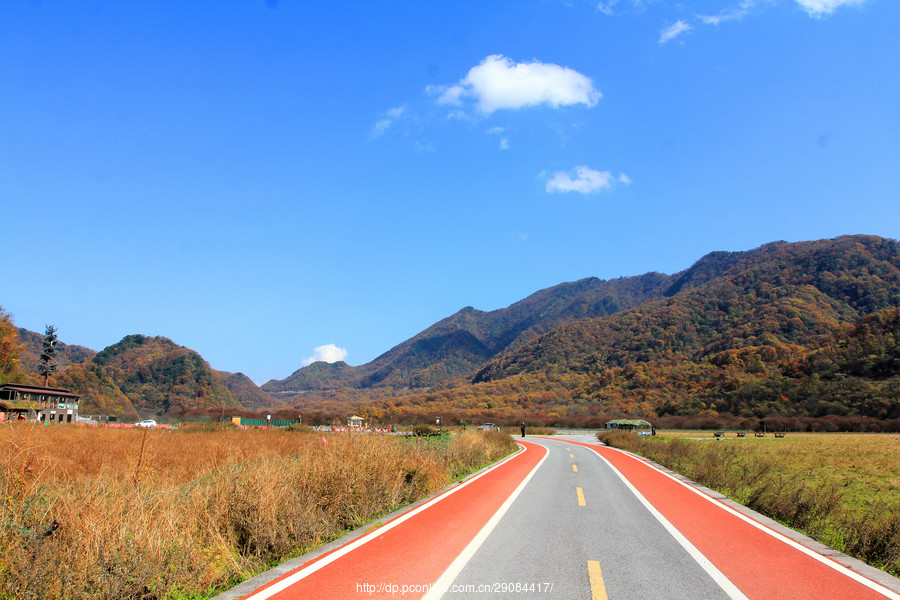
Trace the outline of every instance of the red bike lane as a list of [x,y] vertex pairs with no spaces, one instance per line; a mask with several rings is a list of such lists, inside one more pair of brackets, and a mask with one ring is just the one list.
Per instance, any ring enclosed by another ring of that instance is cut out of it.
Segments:
[[625,477],[646,499],[659,512],[730,581],[749,599],[821,600],[825,599],[860,600],[900,599],[900,595],[852,571],[829,558],[803,547],[768,527],[738,512],[699,490],[680,481],[639,457],[616,449],[577,442],[569,442],[591,448]]
[[422,597],[541,461],[548,451],[539,445],[521,441],[522,450],[494,466],[473,476],[423,504],[401,514],[372,532],[301,565],[293,571],[245,596],[245,600],[278,600],[321,599]]

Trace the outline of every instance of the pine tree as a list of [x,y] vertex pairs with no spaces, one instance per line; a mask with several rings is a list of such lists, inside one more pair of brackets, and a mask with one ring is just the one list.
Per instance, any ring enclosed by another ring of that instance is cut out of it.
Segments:
[[38,366],[38,374],[44,376],[44,387],[48,386],[50,375],[57,371],[58,366],[56,360],[58,340],[55,327],[51,325],[47,325],[45,331],[44,339],[42,340],[40,360]]

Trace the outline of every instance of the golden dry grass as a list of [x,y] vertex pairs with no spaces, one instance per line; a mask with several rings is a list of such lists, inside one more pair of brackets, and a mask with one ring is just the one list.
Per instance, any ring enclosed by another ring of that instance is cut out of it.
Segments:
[[[789,433],[783,438],[775,438],[771,432],[764,438],[747,437],[735,438],[733,433],[729,433],[719,443],[735,444],[747,459],[772,459],[786,477],[802,478],[811,483],[822,484],[836,483],[843,489],[848,505],[857,508],[864,508],[873,500],[900,505],[900,434],[858,433]],[[715,443],[709,431],[673,431],[657,432],[660,439],[676,438]]]
[[0,427],[0,598],[31,599],[79,598],[108,599],[201,598],[285,558],[311,548],[447,485],[452,479],[499,458],[515,448],[509,436],[469,433],[436,444],[372,436],[327,435],[327,448],[320,434],[265,430],[205,432],[90,428],[13,424]]

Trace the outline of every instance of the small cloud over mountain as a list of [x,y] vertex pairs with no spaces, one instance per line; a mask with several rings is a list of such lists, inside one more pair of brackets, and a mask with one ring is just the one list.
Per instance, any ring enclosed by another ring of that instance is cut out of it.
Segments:
[[315,362],[323,362],[332,363],[344,360],[348,356],[348,351],[332,343],[314,348],[312,357],[304,358],[301,362],[301,366],[307,366]]

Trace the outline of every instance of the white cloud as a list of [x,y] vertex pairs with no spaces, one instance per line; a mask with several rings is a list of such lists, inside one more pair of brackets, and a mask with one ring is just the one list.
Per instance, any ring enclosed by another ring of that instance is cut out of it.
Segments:
[[491,55],[469,71],[466,77],[457,84],[446,88],[430,86],[425,91],[433,95],[440,89],[439,104],[460,105],[464,98],[473,98],[481,112],[488,114],[500,109],[518,109],[530,106],[546,105],[555,108],[568,105],[583,104],[592,108],[603,95],[594,86],[590,78],[570,68],[538,61],[527,63],[517,63],[501,55]]
[[[739,21],[749,14],[753,8],[757,5],[760,0],[741,0],[736,7],[721,10],[718,15],[697,15],[698,19],[706,25],[710,25],[717,26],[722,23],[733,21]],[[768,0],[761,0],[765,2]]]
[[455,85],[445,89],[441,94],[438,100],[439,104],[444,104],[461,105],[461,98],[465,91],[465,89],[459,85]]
[[415,152],[424,153],[428,152],[433,153],[438,151],[432,142],[425,142],[418,139],[414,144]]
[[369,139],[375,139],[383,135],[393,124],[396,120],[402,116],[406,109],[405,106],[400,106],[386,111],[382,117],[375,124],[369,135]]
[[601,0],[598,5],[597,9],[604,14],[608,15],[612,15],[614,6],[618,3],[618,0]]
[[339,347],[332,343],[314,348],[312,357],[304,358],[301,362],[301,366],[307,366],[315,362],[323,362],[332,363],[344,360],[348,354],[347,350]]
[[819,18],[832,13],[839,7],[844,6],[861,5],[866,0],[796,0],[797,3],[813,17]]
[[597,171],[585,166],[579,166],[574,169],[574,179],[570,173],[562,172],[557,172],[547,181],[545,190],[549,193],[577,192],[583,194],[587,194],[611,189],[617,182],[627,185],[631,183],[631,179],[622,172],[617,178],[609,171]]
[[[505,133],[505,128],[496,126],[487,130],[488,135],[499,135]],[[499,148],[502,150],[506,150],[510,148],[509,140],[508,137],[501,137],[499,144]]]
[[717,15],[696,15],[701,22],[707,25],[717,26],[723,23],[733,21],[739,21],[749,13],[749,9],[739,8],[738,9],[728,10],[723,10]]
[[694,28],[689,24],[682,20],[678,20],[676,23],[662,30],[658,42],[660,44],[664,44],[687,32],[691,31]]
[[[617,14],[615,10],[620,0],[599,0],[597,10],[606,15],[612,15]],[[630,0],[629,4],[631,5],[632,9],[640,11],[643,10],[648,2],[648,0]],[[629,7],[625,6],[619,13],[627,11]],[[650,4],[656,0],[649,0]]]

